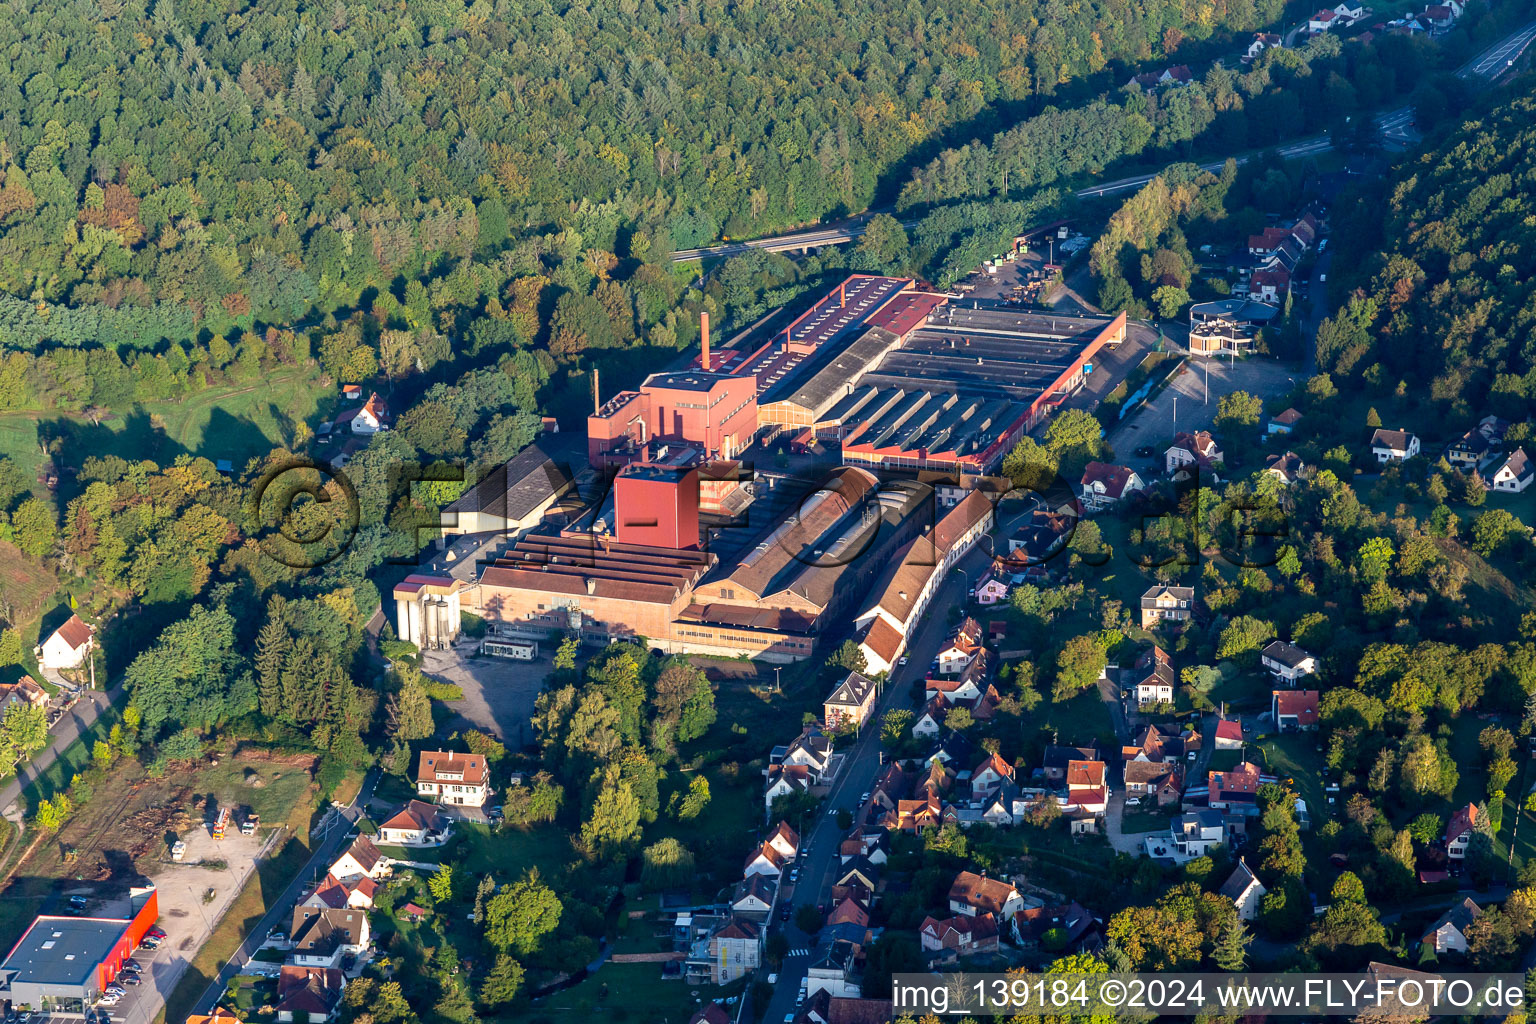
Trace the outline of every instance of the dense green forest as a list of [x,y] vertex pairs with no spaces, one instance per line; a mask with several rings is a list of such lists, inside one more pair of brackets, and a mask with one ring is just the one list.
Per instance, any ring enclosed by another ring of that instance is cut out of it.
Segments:
[[1451,127],[1419,155],[1398,165],[1389,180],[1357,193],[1335,208],[1335,232],[1339,245],[1334,296],[1344,299],[1336,315],[1323,323],[1316,342],[1319,365],[1339,381],[1362,381],[1374,392],[1400,385],[1464,414],[1476,410],[1489,398],[1490,410],[1513,420],[1525,419],[1536,392],[1536,218],[1536,102],[1523,95]]

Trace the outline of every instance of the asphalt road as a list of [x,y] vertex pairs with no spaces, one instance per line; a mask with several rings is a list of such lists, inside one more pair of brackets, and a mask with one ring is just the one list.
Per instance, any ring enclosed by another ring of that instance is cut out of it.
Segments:
[[[315,848],[311,858],[275,901],[270,903],[266,914],[249,933],[195,1005],[192,1012],[200,1014],[211,1014],[233,977],[237,975],[273,929],[281,927],[285,931],[294,906],[307,886],[322,876],[352,837],[354,826],[371,796],[379,776],[378,769],[372,769],[367,775],[354,801],[332,820],[325,838]],[[260,884],[254,876],[251,881]]]
[[[802,852],[797,864],[800,881],[788,897],[793,907],[829,903],[835,869],[841,865],[838,851],[844,832],[836,826],[836,811],[844,808],[854,813],[856,823],[860,820],[859,795],[871,790],[880,770],[879,721],[887,709],[910,706],[909,689],[922,675],[948,636],[951,628],[946,611],[965,602],[970,588],[991,560],[985,545],[980,545],[962,559],[941,586],[907,650],[909,665],[894,668],[869,722],[852,748],[847,749],[842,773],[818,812],[820,817],[808,836],[802,836]],[[801,979],[806,978],[816,940],[788,922],[773,922],[784,933],[791,951],[778,971],[778,981],[762,1021],[775,1024],[794,1012]]]
[[[791,233],[759,239],[677,251],[673,257],[674,263],[739,255],[754,248],[769,251],[783,251],[846,243],[864,235],[866,222],[874,213],[887,211],[871,211],[856,218],[808,231]],[[1497,42],[1457,70],[1456,74],[1465,80],[1481,79],[1484,86],[1491,85],[1536,41],[1536,21]],[[1374,121],[1383,139],[1389,146],[1404,147],[1418,141],[1413,129],[1413,115],[1411,107],[1403,106],[1376,115]],[[1081,198],[1112,195],[1143,186],[1161,171],[1086,186],[1075,194]],[[1274,150],[1287,159],[1298,159],[1326,152],[1334,148],[1327,135],[1298,140],[1278,147]],[[1219,171],[1228,157],[1201,164],[1206,170]],[[1240,165],[1257,154],[1232,155]]]
[[117,700],[123,692],[122,682],[107,691],[84,691],[79,702],[50,728],[51,743],[28,763],[19,769],[16,778],[0,789],[0,809],[9,812],[25,788],[50,768],[64,750],[77,740],[81,734],[92,726],[105,708]]

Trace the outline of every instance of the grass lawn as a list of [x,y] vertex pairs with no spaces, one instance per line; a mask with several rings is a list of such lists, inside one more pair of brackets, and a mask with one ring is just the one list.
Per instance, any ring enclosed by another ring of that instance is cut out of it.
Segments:
[[[556,886],[579,858],[569,841],[569,832],[555,825],[543,825],[527,829],[509,827],[495,833],[487,826],[460,822],[455,825],[456,838],[447,850],[447,859],[452,860],[458,869],[477,877],[486,873],[495,873],[502,881],[514,881],[529,868],[536,868],[545,879]],[[439,858],[419,855],[424,851],[406,850],[403,859],[431,861]]]
[[1116,749],[1120,746],[1109,711],[1101,697],[1098,686],[1094,685],[1063,703],[1052,703],[1048,697],[1037,706],[1034,712],[1034,719],[1039,728],[1056,730],[1061,744],[1085,743],[1092,739],[1100,739],[1107,749]]
[[1450,753],[1458,768],[1459,777],[1450,802],[1443,813],[1447,818],[1454,808],[1484,801],[1487,796],[1487,778],[1483,767],[1486,758],[1478,739],[1480,732],[1491,723],[1482,720],[1473,714],[1462,714],[1452,724],[1452,735],[1449,742]]
[[1292,733],[1267,738],[1257,743],[1257,753],[1249,747],[1249,756],[1257,758],[1263,766],[1282,779],[1291,778],[1291,788],[1306,802],[1313,830],[1319,829],[1329,816],[1325,797],[1322,773],[1324,765],[1323,756],[1316,748],[1319,741],[1316,733]]
[[521,1010],[517,1016],[521,1024],[563,1024],[568,1021],[623,1021],[684,1023],[705,1003],[727,993],[736,993],[743,987],[740,983],[724,988],[708,985],[690,985],[680,980],[662,980],[660,963],[619,964],[608,963],[582,983],[544,998]]
[[1131,834],[1168,831],[1170,819],[1174,813],[1172,806],[1166,809],[1157,809],[1154,802],[1151,806],[1145,805],[1138,807],[1125,809],[1122,816],[1122,832]]
[[[194,772],[178,773],[168,776],[168,782],[189,784],[199,793],[213,793],[219,806],[247,808],[259,815],[264,827],[287,823],[296,835],[308,836],[314,804],[309,773],[302,767],[264,761],[247,761],[229,757],[221,759],[218,765],[203,766]],[[263,783],[253,787],[247,781],[247,771]]]
[[264,1015],[259,1012],[260,1008],[274,1003],[276,998],[276,980],[250,976],[237,976],[232,982],[224,1005],[236,1011],[243,1021],[260,1020],[275,1020],[275,1013]]
[[211,388],[182,399],[138,405],[128,412],[115,412],[94,425],[86,417],[53,411],[0,415],[0,454],[10,455],[33,479],[42,460],[37,443],[38,422],[47,421],[59,429],[64,442],[57,458],[61,465],[78,467],[88,455],[117,455],[130,459],[151,458],[165,466],[183,452],[214,459],[230,459],[238,472],[249,459],[264,455],[275,445],[291,443],[295,424],[315,420],[331,403],[330,390],[319,387],[317,371],[305,367],[275,371],[256,384]]

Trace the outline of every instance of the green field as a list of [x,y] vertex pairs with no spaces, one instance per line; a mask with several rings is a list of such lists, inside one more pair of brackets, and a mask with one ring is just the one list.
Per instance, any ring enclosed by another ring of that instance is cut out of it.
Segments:
[[298,423],[315,424],[321,412],[329,413],[335,403],[331,390],[320,386],[315,370],[290,369],[272,373],[259,383],[237,388],[211,388],[179,400],[141,404],[128,411],[115,411],[94,424],[84,415],[54,411],[8,413],[0,417],[0,452],[13,458],[33,480],[44,459],[38,443],[39,429],[62,440],[56,457],[61,465],[76,468],[90,455],[112,454],[131,459],[152,459],[164,466],[181,453],[232,461],[238,471],[252,458],[264,455],[275,445],[292,445]]

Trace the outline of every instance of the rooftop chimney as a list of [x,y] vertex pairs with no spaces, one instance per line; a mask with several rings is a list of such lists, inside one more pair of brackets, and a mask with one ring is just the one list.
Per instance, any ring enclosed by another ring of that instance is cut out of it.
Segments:
[[710,350],[710,319],[707,311],[702,311],[700,315],[701,335],[701,361],[702,369],[706,372],[711,371]]

